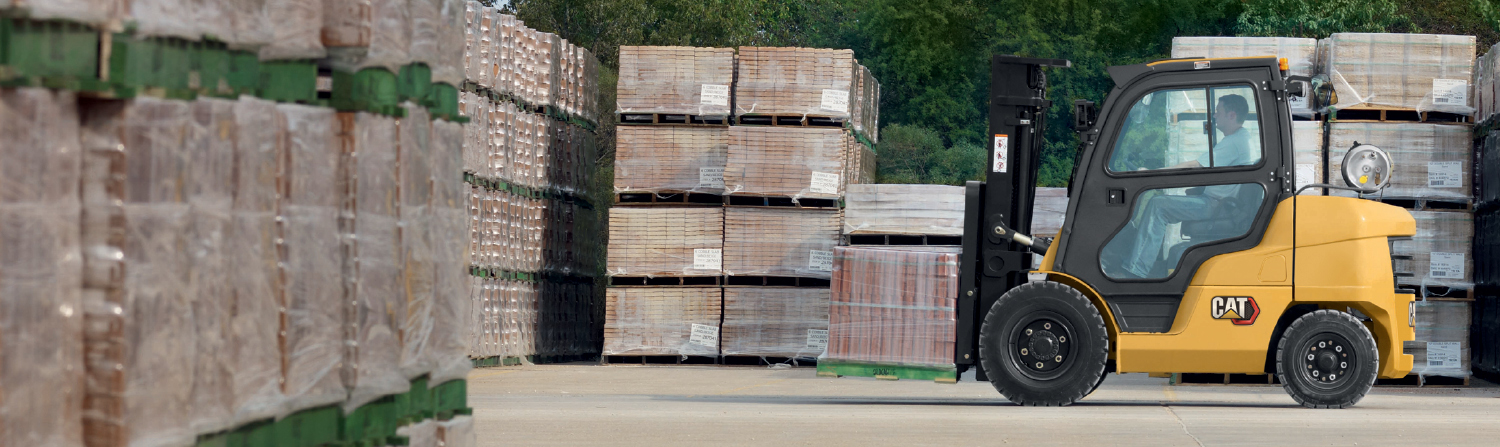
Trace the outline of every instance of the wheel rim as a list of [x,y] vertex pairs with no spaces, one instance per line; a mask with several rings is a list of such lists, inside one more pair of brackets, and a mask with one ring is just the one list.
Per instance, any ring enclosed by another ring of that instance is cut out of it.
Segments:
[[1338,334],[1325,332],[1314,335],[1301,345],[1296,358],[1296,368],[1307,383],[1316,388],[1323,389],[1332,389],[1340,387],[1353,380],[1350,376],[1357,368],[1359,357],[1351,342],[1346,338]]
[[1039,310],[1021,318],[1009,338],[1007,358],[1021,374],[1035,380],[1049,380],[1060,376],[1070,368],[1076,353],[1073,327],[1065,318],[1053,312]]

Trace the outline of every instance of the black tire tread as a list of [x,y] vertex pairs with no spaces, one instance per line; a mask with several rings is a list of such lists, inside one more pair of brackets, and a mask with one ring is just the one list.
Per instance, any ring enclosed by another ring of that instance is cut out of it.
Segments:
[[[1322,309],[1305,314],[1293,321],[1287,328],[1277,345],[1276,362],[1276,373],[1286,392],[1299,404],[1309,408],[1320,409],[1338,409],[1347,408],[1356,404],[1366,395],[1373,386],[1378,373],[1379,363],[1379,355],[1378,346],[1368,328],[1351,314],[1336,310]],[[1284,358],[1288,342],[1292,335],[1299,335],[1305,325],[1321,323],[1345,324],[1358,329],[1355,333],[1363,335],[1363,340],[1372,347],[1370,359],[1365,366],[1368,370],[1368,383],[1355,387],[1352,391],[1332,402],[1319,402],[1311,400],[1297,389],[1293,379],[1287,375]]]
[[[1016,287],[1007,292],[987,311],[981,327],[979,339],[980,362],[985,369],[992,385],[1003,395],[1015,403],[1024,406],[1035,406],[1058,407],[1070,405],[1091,393],[1101,384],[1106,370],[1109,347],[1109,336],[1101,314],[1091,301],[1072,287],[1052,281],[1033,281]],[[1092,326],[1089,330],[1094,334],[1098,334],[1097,345],[1100,349],[1096,354],[1099,360],[1097,371],[1092,371],[1093,376],[1082,386],[1045,396],[1029,396],[1015,384],[1007,383],[1002,375],[1006,374],[994,361],[983,354],[990,351],[985,345],[992,331],[1003,330],[988,323],[993,318],[999,319],[1000,303],[1009,297],[1032,293],[1033,290],[1073,301],[1081,308],[1090,310],[1084,317],[1093,321],[1079,322]]]

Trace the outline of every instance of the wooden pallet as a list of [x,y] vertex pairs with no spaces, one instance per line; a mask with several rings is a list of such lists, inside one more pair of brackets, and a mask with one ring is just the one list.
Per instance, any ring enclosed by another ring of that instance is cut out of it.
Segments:
[[600,357],[600,365],[711,365],[720,364],[720,356],[695,356],[661,355],[621,356],[611,355]]
[[609,287],[654,287],[671,286],[694,287],[719,287],[724,285],[724,276],[657,276],[653,277],[639,276],[611,276]]
[[848,245],[853,246],[955,246],[962,244],[962,236],[936,235],[890,234],[850,234],[845,236]]
[[755,366],[778,365],[789,365],[793,367],[814,367],[819,363],[815,357],[788,357],[766,356],[740,355],[722,355],[720,364],[734,366]]
[[758,114],[752,115],[738,115],[734,119],[735,125],[744,126],[780,126],[803,127],[822,127],[843,128],[848,121],[848,117],[838,117],[807,115],[774,115],[770,114],[762,115]]
[[1417,296],[1417,301],[1443,301],[1470,302],[1474,301],[1474,291],[1472,287],[1443,286],[1435,285],[1427,285],[1425,288],[1425,294],[1422,285],[1406,284],[1398,283],[1397,289],[1403,289],[1409,291]]
[[1363,196],[1362,198],[1387,204],[1415,211],[1472,211],[1474,207],[1474,200],[1470,198],[1424,198],[1381,196]]
[[1409,122],[1432,123],[1467,124],[1474,122],[1471,116],[1444,112],[1422,112],[1412,109],[1374,107],[1364,106],[1357,106],[1335,111],[1329,115],[1330,121],[1337,122]]
[[840,200],[836,199],[804,198],[794,198],[785,196],[752,195],[736,194],[723,196],[722,203],[727,206],[746,207],[775,207],[780,208],[784,207],[807,208],[840,208]]
[[826,278],[771,276],[725,276],[724,287],[827,287],[831,286],[831,280]]
[[725,115],[704,115],[661,113],[621,113],[617,115],[618,123],[622,125],[661,125],[726,127],[730,125],[731,119]]
[[614,194],[615,204],[629,206],[650,206],[655,205],[678,206],[722,206],[726,200],[719,194],[679,191],[661,191],[657,192],[620,192]]
[[957,382],[958,374],[956,367],[951,365],[908,365],[855,362],[825,359],[817,364],[817,375],[821,377],[842,377],[846,376],[863,377],[872,377],[884,380],[898,380],[902,379],[917,380],[931,380],[935,382],[953,384]]

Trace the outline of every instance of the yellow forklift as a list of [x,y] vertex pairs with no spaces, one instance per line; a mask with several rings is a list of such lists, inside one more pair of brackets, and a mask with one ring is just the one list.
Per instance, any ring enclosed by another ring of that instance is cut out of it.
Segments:
[[[972,368],[1010,401],[1029,406],[1067,406],[1093,392],[1110,372],[1274,374],[1294,400],[1310,408],[1345,408],[1358,402],[1379,378],[1401,378],[1413,368],[1412,356],[1403,353],[1403,342],[1413,340],[1414,293],[1396,287],[1389,242],[1415,234],[1415,219],[1401,208],[1351,197],[1322,195],[1322,191],[1376,192],[1390,182],[1391,160],[1380,148],[1357,144],[1341,157],[1344,185],[1314,184],[1297,189],[1288,101],[1310,95],[1308,78],[1287,77],[1285,60],[1272,57],[1168,60],[1108,68],[1115,86],[1101,108],[1088,101],[1074,102],[1074,127],[1081,139],[1060,234],[1032,236],[1015,231],[1029,228],[1048,101],[1045,70],[1070,66],[1065,60],[995,56],[992,60],[989,116],[990,158],[985,181],[968,183],[957,323],[955,360],[961,370]],[[1043,256],[1034,269],[1032,255]]]

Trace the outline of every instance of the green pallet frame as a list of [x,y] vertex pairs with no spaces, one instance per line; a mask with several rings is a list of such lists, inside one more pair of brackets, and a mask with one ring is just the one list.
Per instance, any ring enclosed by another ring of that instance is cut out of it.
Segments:
[[125,33],[116,33],[111,36],[107,81],[115,86],[122,96],[131,96],[146,94],[167,98],[189,100],[196,98],[198,75],[193,69],[195,56],[204,50],[206,44],[175,38],[138,38]]
[[956,383],[958,374],[955,366],[940,366],[854,362],[820,359],[817,366],[817,375],[824,377],[839,377],[843,376],[868,377],[889,380],[907,379],[914,380],[931,380],[941,383]]
[[100,32],[92,26],[63,21],[0,17],[0,85],[13,86],[34,86],[81,91],[108,91],[110,86],[99,79],[99,50]]
[[405,425],[431,418],[433,413],[433,395],[429,385],[429,377],[424,375],[411,381],[409,391],[395,396],[398,425]]
[[199,447],[316,447],[340,444],[340,430],[341,409],[337,406],[327,406],[297,412],[276,421],[269,420],[252,423],[238,429],[224,433],[202,436],[195,445]]
[[421,63],[415,63],[400,67],[397,76],[397,88],[400,101],[410,101],[425,106],[430,106],[432,83],[432,72],[430,67]]
[[398,78],[397,74],[383,68],[367,68],[356,72],[332,71],[332,88],[329,105],[340,111],[362,111],[403,118],[406,110],[400,107],[401,98]]
[[460,115],[458,100],[458,88],[445,83],[433,83],[430,87],[428,104],[432,117],[459,123],[467,123],[469,119]]
[[395,395],[390,395],[365,404],[346,415],[339,423],[340,439],[342,444],[350,447],[381,447],[395,443],[398,424],[398,411]]
[[433,416],[440,420],[446,420],[458,415],[472,415],[472,409],[467,404],[467,385],[464,379],[456,379],[445,382],[434,387],[430,391],[432,396]]
[[264,99],[280,102],[312,104],[319,102],[318,89],[318,67],[315,61],[307,60],[260,61],[253,78],[257,95]]

